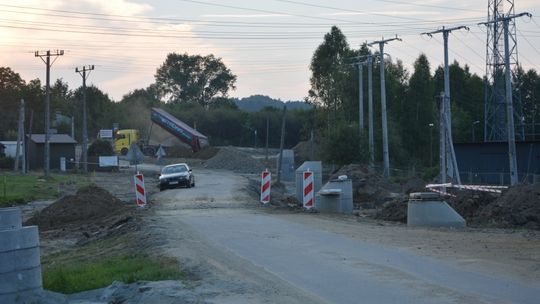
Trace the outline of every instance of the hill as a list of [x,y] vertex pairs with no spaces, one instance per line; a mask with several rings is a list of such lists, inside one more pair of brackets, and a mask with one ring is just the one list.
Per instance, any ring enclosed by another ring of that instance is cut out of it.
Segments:
[[301,101],[290,101],[286,102],[279,100],[274,99],[268,96],[260,95],[254,95],[239,99],[233,99],[233,101],[238,107],[240,109],[247,112],[257,112],[261,110],[266,107],[270,107],[280,109],[282,109],[285,103],[286,103],[288,111],[289,110],[303,109],[306,110],[312,108],[312,105],[306,103]]

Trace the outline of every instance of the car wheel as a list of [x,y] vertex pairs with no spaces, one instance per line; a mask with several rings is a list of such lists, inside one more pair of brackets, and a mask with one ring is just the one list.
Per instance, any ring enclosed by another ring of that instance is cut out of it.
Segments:
[[121,152],[121,155],[125,156],[125,154],[126,156],[129,150],[128,149],[124,147],[125,148],[122,148],[120,152]]
[[160,185],[159,188],[160,191],[162,191],[166,189],[166,187],[162,185]]

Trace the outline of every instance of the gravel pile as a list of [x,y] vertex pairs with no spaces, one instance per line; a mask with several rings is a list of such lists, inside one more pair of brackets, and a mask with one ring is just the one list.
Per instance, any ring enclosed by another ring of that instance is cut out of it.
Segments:
[[260,174],[266,167],[258,160],[252,157],[248,154],[240,150],[233,147],[222,147],[216,155],[208,160],[205,164],[205,168],[214,169],[224,169],[242,173]]

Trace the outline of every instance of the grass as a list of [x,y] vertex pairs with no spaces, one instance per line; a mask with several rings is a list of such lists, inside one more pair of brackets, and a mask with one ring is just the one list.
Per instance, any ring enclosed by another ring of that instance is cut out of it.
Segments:
[[53,174],[46,179],[39,175],[35,174],[29,174],[25,175],[8,172],[2,172],[0,175],[0,207],[5,207],[23,204],[34,200],[55,198],[59,196],[61,192],[67,188],[71,188],[75,190],[90,183],[88,176],[77,174]]
[[127,283],[131,283],[142,280],[151,281],[174,279],[180,279],[183,277],[175,260],[167,258],[153,258],[141,255],[122,255],[118,256],[113,256],[96,261],[92,261],[73,263],[62,263],[56,266],[43,268],[43,280],[44,288],[53,291],[69,294],[105,287],[116,281],[121,281]]
[[53,291],[69,294],[105,287],[116,281],[121,281],[127,283],[143,280],[147,281],[166,280],[179,280],[185,278],[180,269],[180,264],[174,258],[149,256],[141,252],[141,249],[137,247],[138,237],[132,234],[125,234],[119,236],[111,237],[94,241],[82,246],[55,253],[42,257],[42,271],[44,288]]

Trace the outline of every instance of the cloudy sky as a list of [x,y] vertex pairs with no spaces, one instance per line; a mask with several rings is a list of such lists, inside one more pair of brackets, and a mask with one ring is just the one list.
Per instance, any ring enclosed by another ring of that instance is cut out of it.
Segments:
[[[486,30],[476,23],[487,20],[487,0],[441,0],[427,1],[393,0],[343,0],[339,1],[319,0],[275,0],[253,1],[229,0],[81,0],[73,1],[51,0],[44,1],[32,0],[0,1],[0,66],[10,66],[27,81],[37,78],[45,79],[45,64],[33,55],[35,51],[62,49],[66,53],[55,62],[51,71],[51,79],[63,78],[73,89],[81,85],[81,77],[75,73],[75,67],[94,64],[95,68],[88,80],[117,100],[130,91],[152,84],[155,71],[170,52],[208,55],[212,53],[224,61],[238,77],[236,90],[230,96],[241,97],[259,93],[284,100],[302,100],[309,88],[309,65],[312,54],[332,25],[338,25],[348,38],[350,46],[356,48],[363,42],[399,35],[404,41],[390,43],[384,50],[395,59],[401,59],[408,69],[421,52],[426,53],[434,69],[443,59],[442,36],[426,37],[419,34],[446,26],[468,25],[471,31],[455,31],[450,36],[450,59],[469,65],[472,71],[480,75],[484,75]],[[532,68],[540,70],[540,0],[515,0],[515,12],[531,12],[534,18],[523,17],[516,21],[520,64],[526,69]]]

